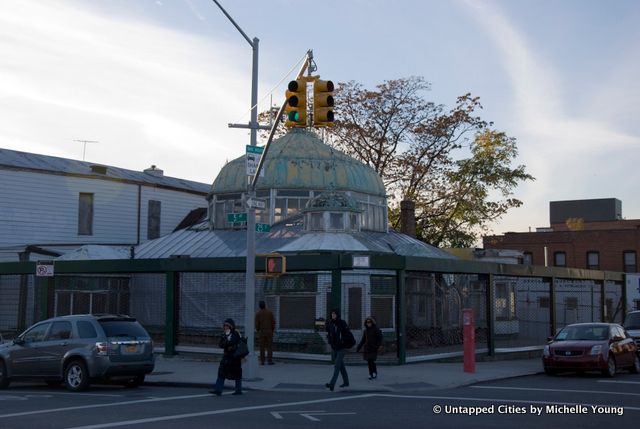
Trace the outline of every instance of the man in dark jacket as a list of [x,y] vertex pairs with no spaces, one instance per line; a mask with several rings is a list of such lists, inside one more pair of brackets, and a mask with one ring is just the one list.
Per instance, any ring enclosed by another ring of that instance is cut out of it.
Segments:
[[349,386],[349,380],[344,361],[346,350],[343,345],[343,339],[347,334],[348,327],[345,321],[341,319],[337,309],[331,310],[331,318],[326,328],[327,332],[328,342],[332,349],[332,358],[335,362],[334,367],[334,372],[330,382],[324,385],[333,392],[339,373],[342,375],[343,384],[339,387],[345,387]]
[[224,385],[225,379],[235,380],[235,390],[234,395],[242,395],[241,383],[242,377],[242,358],[233,356],[240,340],[241,341],[240,335],[236,330],[234,320],[229,318],[224,321],[223,328],[223,333],[221,337],[219,345],[224,351],[222,359],[219,364],[217,380],[211,393],[221,396]]
[[265,351],[266,353],[269,366],[273,364],[273,354],[272,345],[275,326],[275,319],[273,313],[268,309],[267,309],[264,301],[260,301],[259,306],[260,310],[255,314],[255,328],[258,333],[260,348],[260,361],[261,365],[265,365]]

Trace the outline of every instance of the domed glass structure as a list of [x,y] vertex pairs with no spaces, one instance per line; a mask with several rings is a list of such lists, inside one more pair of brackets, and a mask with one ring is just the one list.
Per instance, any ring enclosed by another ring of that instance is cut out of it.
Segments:
[[[387,228],[387,201],[383,183],[379,175],[370,167],[327,145],[312,132],[304,129],[293,129],[282,137],[273,141],[270,147],[264,163],[264,175],[258,178],[256,186],[256,197],[265,202],[265,209],[256,210],[257,222],[261,223],[274,224],[299,215],[310,201],[328,191],[334,195],[343,194],[349,201],[353,201],[356,212],[362,213],[357,218],[358,225],[352,225],[351,221],[345,223],[349,230],[364,230],[385,232]],[[223,167],[213,183],[209,197],[210,205],[210,226],[214,229],[230,229],[243,228],[244,224],[227,222],[227,214],[246,211],[243,202],[246,198],[247,181],[245,155],[230,162]]]

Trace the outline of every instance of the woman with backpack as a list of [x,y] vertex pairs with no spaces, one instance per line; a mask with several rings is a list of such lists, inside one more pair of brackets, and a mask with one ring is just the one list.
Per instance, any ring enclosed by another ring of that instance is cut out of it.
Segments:
[[213,389],[209,392],[220,397],[224,386],[225,379],[235,380],[235,388],[234,395],[242,395],[241,383],[242,377],[242,357],[238,357],[234,356],[239,343],[241,339],[240,335],[236,329],[235,322],[230,317],[224,321],[223,328],[223,333],[220,340],[219,345],[224,351],[222,359],[219,365],[217,379]]
[[349,387],[349,381],[348,374],[344,363],[344,359],[347,349],[353,347],[354,344],[349,344],[353,336],[349,330],[346,322],[340,318],[337,308],[331,311],[331,318],[326,327],[328,342],[332,349],[332,358],[334,361],[334,372],[330,382],[325,384],[326,388],[333,391],[339,372],[342,376],[343,383],[339,387]]
[[362,338],[357,347],[357,352],[363,351],[363,359],[367,361],[369,373],[369,380],[373,380],[377,378],[377,369],[375,361],[376,361],[379,348],[383,345],[383,336],[381,330],[377,327],[375,319],[372,316],[365,318]]

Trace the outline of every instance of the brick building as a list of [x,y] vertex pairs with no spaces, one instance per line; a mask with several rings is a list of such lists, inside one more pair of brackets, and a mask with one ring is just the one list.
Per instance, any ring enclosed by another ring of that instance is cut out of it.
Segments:
[[537,228],[535,232],[509,232],[503,235],[483,236],[484,249],[516,249],[524,252],[523,263],[528,264],[629,272],[638,272],[638,254],[640,250],[640,219],[622,220],[621,201],[615,198],[550,202],[550,227]]

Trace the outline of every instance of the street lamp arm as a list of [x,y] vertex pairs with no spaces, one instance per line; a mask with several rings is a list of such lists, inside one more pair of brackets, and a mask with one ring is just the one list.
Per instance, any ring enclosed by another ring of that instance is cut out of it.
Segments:
[[255,43],[256,45],[258,39],[254,38],[253,42],[247,35],[233,19],[221,5],[217,0],[212,0],[221,10],[225,15],[237,29],[247,41],[252,48],[255,48]]

